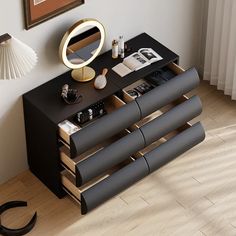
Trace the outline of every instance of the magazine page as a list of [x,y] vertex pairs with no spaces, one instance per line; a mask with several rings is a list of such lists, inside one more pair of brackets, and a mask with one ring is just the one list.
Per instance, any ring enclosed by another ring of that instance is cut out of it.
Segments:
[[153,63],[161,60],[164,59],[151,48],[141,48],[138,52],[148,61],[151,63]]
[[127,66],[122,63],[119,63],[119,64],[113,67],[112,70],[116,72],[116,73],[122,77],[126,76],[127,75],[133,71],[131,70],[127,67]]
[[140,69],[150,64],[144,57],[137,52],[130,55],[130,56],[124,59],[123,64],[127,66],[131,71],[135,71]]
[[120,63],[112,68],[113,70],[114,71],[122,77],[123,77],[134,71],[140,70],[141,69],[155,62],[164,59],[152,49],[150,48],[141,48],[139,51],[132,54],[124,59],[122,63]]

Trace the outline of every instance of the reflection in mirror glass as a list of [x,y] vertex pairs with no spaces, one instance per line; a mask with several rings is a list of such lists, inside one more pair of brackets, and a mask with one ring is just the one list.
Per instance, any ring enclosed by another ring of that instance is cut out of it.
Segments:
[[82,29],[76,32],[69,42],[67,49],[67,59],[73,64],[81,64],[91,58],[97,50],[99,46],[101,38],[101,33],[98,27],[89,26],[87,27]]

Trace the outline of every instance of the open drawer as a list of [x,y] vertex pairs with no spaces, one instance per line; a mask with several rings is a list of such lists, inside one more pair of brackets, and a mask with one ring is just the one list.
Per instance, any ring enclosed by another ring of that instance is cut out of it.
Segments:
[[110,138],[100,143],[94,147],[79,155],[75,158],[72,159],[70,156],[70,151],[68,147],[64,146],[63,145],[60,149],[60,158],[62,166],[69,172],[74,176],[76,176],[76,165],[81,162],[87,159],[95,154],[108,146],[113,143],[125,136],[125,135],[129,133],[129,131],[128,130],[124,130]]
[[62,139],[66,141],[65,145],[67,145],[70,150],[70,157],[75,158],[101,142],[117,134],[131,125],[141,119],[140,114],[140,110],[136,102],[131,103],[127,104],[116,96],[114,95],[109,97],[104,101],[107,114],[97,119],[93,122],[86,125],[82,127],[77,127],[79,130],[73,129],[76,132],[68,132],[65,136],[65,131],[62,127],[63,124],[59,124],[59,133]]
[[137,161],[131,157],[124,162],[116,166],[102,175],[91,181],[81,187],[77,188],[75,184],[75,178],[72,174],[65,170],[61,173],[62,183],[64,190],[75,200],[81,204],[81,213],[85,214],[102,203],[134,183],[140,179],[148,175],[148,169],[147,165],[145,161]]
[[175,130],[171,132],[159,139],[143,149],[134,154],[133,155],[134,159],[142,157],[146,154],[157,148],[161,145],[168,141],[170,139],[174,137],[180,133],[192,127],[193,126],[189,123],[186,123],[186,124]]
[[149,167],[150,173],[154,172],[155,171],[161,167],[165,165],[185,152],[189,150],[201,142],[205,139],[205,132],[200,122],[199,122],[187,128],[187,126],[183,127],[183,128],[182,132],[174,132],[164,138],[166,140],[157,147],[149,147],[149,149],[144,150],[140,153],[145,159],[146,160]]
[[[136,88],[144,83],[146,83],[150,85],[151,86],[150,89],[153,89],[158,86],[156,85],[155,85],[144,78],[143,78],[130,85],[123,89],[123,100],[127,103],[128,103],[132,101],[138,96],[138,97],[143,95],[139,92],[139,91],[135,89],[135,91],[133,94],[133,96],[128,93],[129,91],[133,91],[135,87]],[[173,74],[173,78],[178,75],[182,74],[186,71],[178,65],[174,63],[171,63],[166,66]],[[168,79],[171,80],[172,78]]]
[[[77,125],[73,122],[67,120],[62,122],[58,125],[59,129],[59,135],[62,140],[66,142],[67,146],[70,147],[70,137],[74,134],[81,130],[82,128],[86,128],[87,125],[91,125],[91,123],[86,124],[86,122],[82,127],[78,125]],[[126,105],[123,101],[116,96],[114,95],[111,96],[105,99],[104,104],[105,102],[105,109],[107,113],[108,114],[109,114],[121,107],[125,105]],[[97,121],[96,117],[93,121],[93,122]]]
[[127,164],[133,161],[132,157],[131,157],[121,164],[116,166],[109,170],[105,172],[101,175],[90,181],[84,185],[78,188],[76,186],[76,179],[74,175],[69,171],[65,170],[61,172],[62,183],[67,192],[69,191],[69,193],[73,195],[74,199],[75,197],[77,201],[81,202],[81,193],[95,185],[115,172]]

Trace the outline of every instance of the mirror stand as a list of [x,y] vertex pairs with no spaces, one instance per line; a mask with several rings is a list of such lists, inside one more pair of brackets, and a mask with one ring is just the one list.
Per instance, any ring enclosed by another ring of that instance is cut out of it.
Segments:
[[80,82],[87,82],[91,80],[95,77],[96,74],[94,69],[90,67],[86,66],[84,67],[83,67],[79,69],[74,69],[71,74],[72,78],[77,81]]

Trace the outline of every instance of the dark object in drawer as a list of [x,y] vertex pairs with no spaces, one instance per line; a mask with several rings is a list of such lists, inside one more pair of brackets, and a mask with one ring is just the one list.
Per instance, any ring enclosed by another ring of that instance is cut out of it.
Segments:
[[145,80],[149,82],[150,83],[155,86],[159,86],[165,83],[176,76],[176,75],[172,70],[167,67],[163,67],[165,68],[162,68],[158,70],[150,75],[146,77],[145,76]]
[[161,86],[157,87],[146,94],[140,97],[136,98],[136,100],[141,110],[142,116],[143,117],[145,117],[164,106],[170,103],[179,98],[183,95],[192,90],[198,86],[200,81],[196,69],[192,68],[170,80]]
[[[153,88],[154,90],[154,86],[151,85],[145,82],[143,83],[133,89],[142,95],[152,90]],[[138,97],[137,95],[136,97]]]
[[105,107],[105,105],[104,101],[101,101],[97,103],[80,112],[77,113],[74,118],[75,123],[81,126],[85,124],[86,122],[90,122],[94,119],[98,117],[100,117],[106,114],[107,113]]

